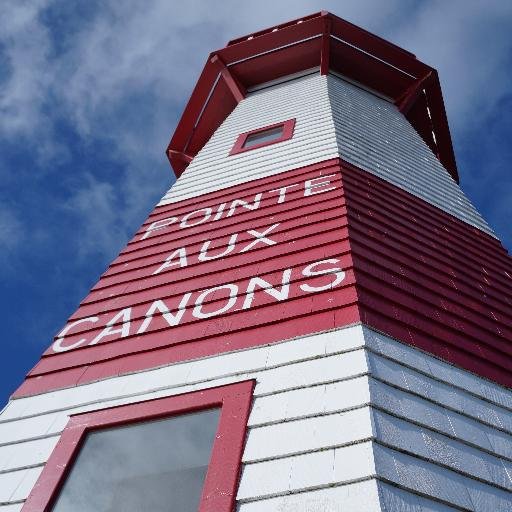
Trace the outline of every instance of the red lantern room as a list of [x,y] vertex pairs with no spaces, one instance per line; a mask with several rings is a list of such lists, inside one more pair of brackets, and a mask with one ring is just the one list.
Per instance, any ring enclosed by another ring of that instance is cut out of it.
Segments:
[[512,500],[512,350],[512,264],[500,241],[458,186],[458,174],[437,73],[414,55],[331,14],[321,12],[236,39],[209,56],[166,151],[178,179],[59,332],[0,415],[0,512],[178,511],[182,512],[337,511],[510,511]]

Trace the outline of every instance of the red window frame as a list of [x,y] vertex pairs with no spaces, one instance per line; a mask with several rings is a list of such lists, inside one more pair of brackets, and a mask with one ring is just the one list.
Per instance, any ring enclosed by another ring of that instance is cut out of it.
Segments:
[[[293,136],[295,124],[295,118],[263,127],[246,132],[240,134],[237,138],[234,145],[229,154],[229,156],[242,153],[291,139]],[[283,126],[283,134],[277,139],[256,144],[250,147],[244,147],[248,137],[255,134],[275,128],[280,126]]]
[[218,428],[213,445],[198,512],[231,512],[234,508],[241,467],[241,461],[255,381],[251,380],[234,384],[119,406],[71,416],[56,446],[22,509],[23,512],[49,512],[57,497],[88,433],[96,430],[169,417],[219,407],[221,410]]

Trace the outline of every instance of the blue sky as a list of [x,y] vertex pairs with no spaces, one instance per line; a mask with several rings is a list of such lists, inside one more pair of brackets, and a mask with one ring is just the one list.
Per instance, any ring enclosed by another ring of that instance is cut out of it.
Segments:
[[510,250],[512,246],[512,143],[512,35],[512,2],[500,1],[436,1],[378,0],[316,1],[296,0],[247,2],[213,1],[126,1],[6,0],[0,18],[0,275],[3,318],[1,330],[3,351],[0,360],[0,406],[6,401],[98,278],[175,179],[163,153],[208,53],[235,37],[323,9],[328,10],[406,48],[439,71],[463,189]]

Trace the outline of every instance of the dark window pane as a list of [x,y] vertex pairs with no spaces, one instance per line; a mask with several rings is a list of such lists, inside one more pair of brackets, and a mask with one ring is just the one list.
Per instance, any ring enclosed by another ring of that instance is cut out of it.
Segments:
[[245,141],[243,148],[250,148],[256,145],[277,140],[281,138],[283,134],[284,127],[285,126],[281,125],[276,127],[254,133],[248,136]]
[[219,418],[219,408],[196,413],[172,417],[167,419],[133,424],[127,426],[101,430],[89,434],[86,439],[58,498],[52,512],[141,512],[197,512]]

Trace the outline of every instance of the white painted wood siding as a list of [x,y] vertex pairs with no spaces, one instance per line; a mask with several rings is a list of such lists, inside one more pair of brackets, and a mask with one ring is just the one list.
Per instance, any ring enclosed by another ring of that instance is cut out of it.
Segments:
[[238,496],[239,512],[301,510],[450,511],[452,506],[477,511],[506,511],[512,497],[512,392],[508,390],[366,328],[355,326],[335,331],[165,367],[11,401],[0,416],[0,512],[18,511],[34,484],[71,414],[191,391],[254,378],[257,382],[243,461],[243,469]]
[[[0,512],[21,504],[28,495],[58,439],[71,414],[186,392],[255,378],[257,382],[246,447],[243,457],[244,467],[250,468],[243,483],[247,501],[255,501],[249,490],[256,484],[249,474],[268,464],[279,464],[280,460],[295,461],[294,485],[309,488],[306,459],[315,459],[328,451],[333,455],[335,451],[357,442],[370,439],[372,435],[366,357],[363,347],[364,341],[361,328],[355,327],[341,331],[326,333],[286,342],[179,364],[31,397],[11,401],[0,416]],[[302,428],[314,433],[305,445],[300,434]],[[287,440],[281,450],[275,439]]]
[[351,84],[333,75],[328,76],[328,87],[340,157],[349,162],[391,183],[491,235],[492,231],[481,216],[412,126],[393,104]]
[[[372,409],[375,466],[380,480],[397,485],[411,493],[418,493],[441,501],[446,506],[455,506],[467,510],[484,512],[509,510],[512,503],[512,391],[504,388],[368,329],[364,327],[365,345],[368,354],[370,392]],[[423,510],[425,505],[408,495],[395,497],[405,507],[406,502],[411,510]],[[402,510],[396,503],[390,510]]]
[[[338,152],[327,86],[327,78],[316,73],[251,93],[242,101],[221,125],[159,204],[167,204],[292,169],[337,157]],[[229,154],[239,134],[290,119],[296,118],[294,136],[290,140],[231,156]]]

